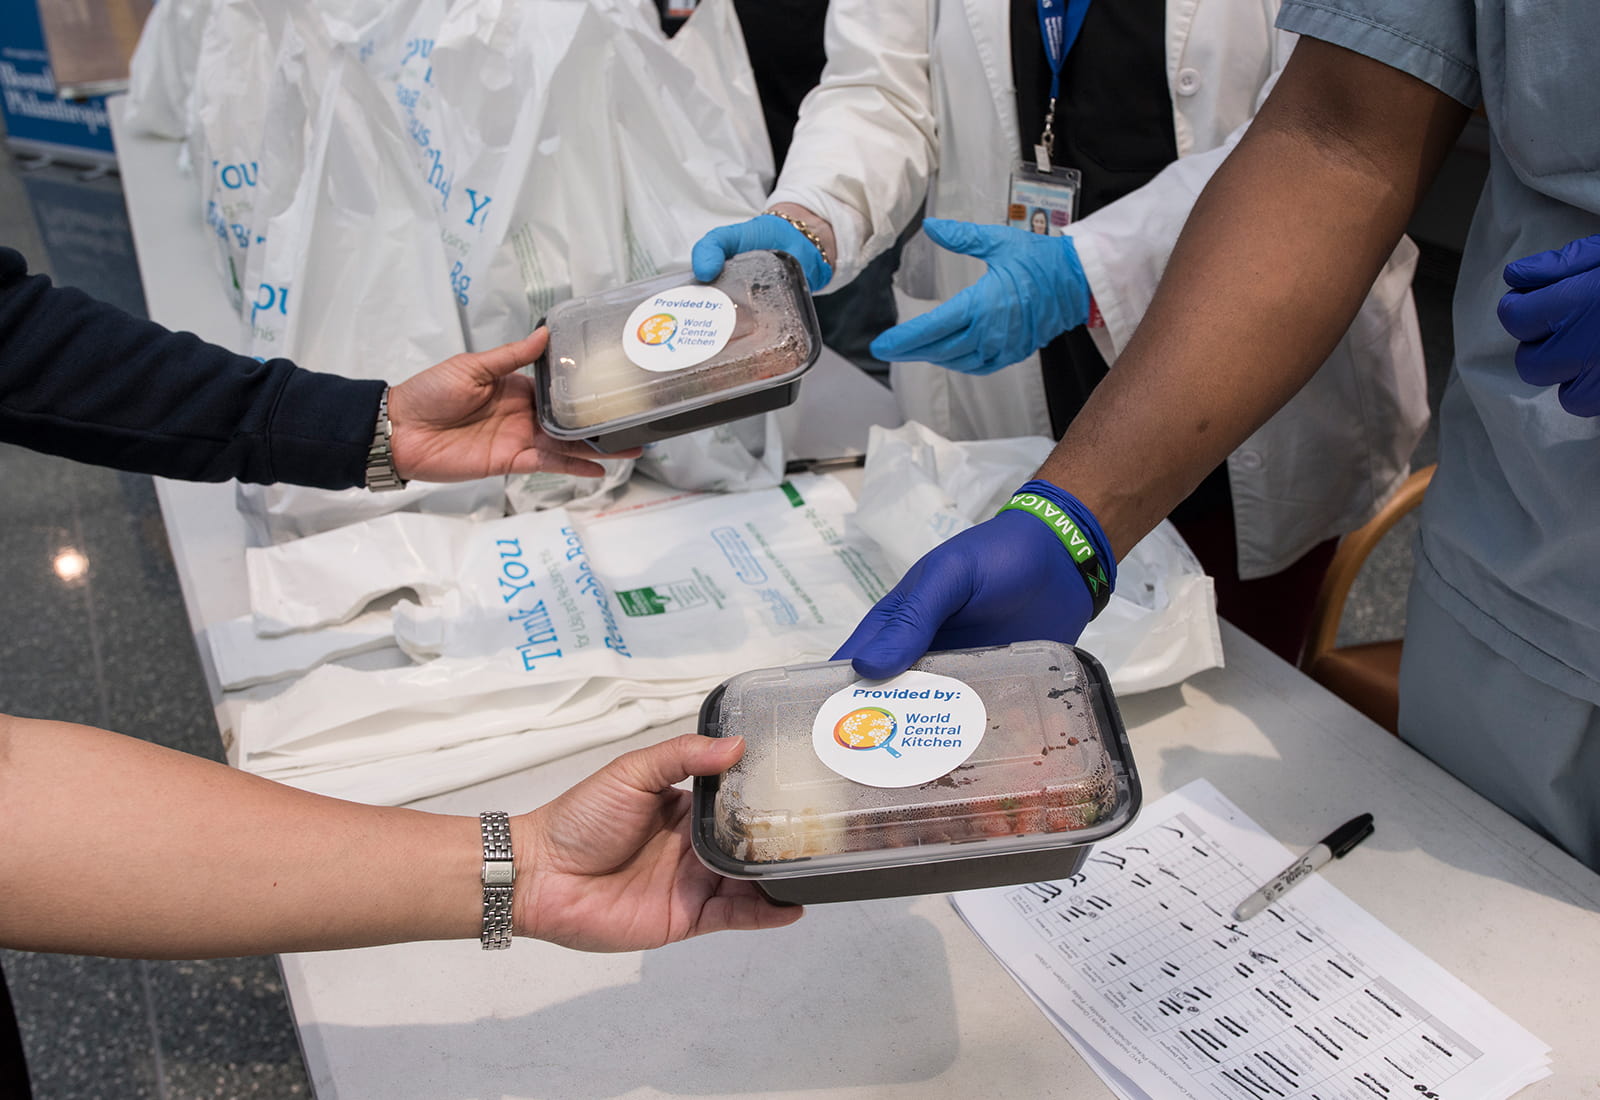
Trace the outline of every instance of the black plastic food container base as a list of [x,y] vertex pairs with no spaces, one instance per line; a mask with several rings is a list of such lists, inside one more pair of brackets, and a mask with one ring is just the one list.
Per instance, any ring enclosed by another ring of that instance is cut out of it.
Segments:
[[689,410],[675,415],[586,438],[585,442],[601,453],[609,454],[650,443],[675,437],[786,407],[797,399],[801,378],[787,384],[760,391],[718,404]]
[[[932,860],[915,864],[818,873],[750,878],[770,900],[788,904],[810,904],[944,893],[1068,878],[1079,870],[1094,846],[1090,843],[1019,852]],[[1142,804],[1142,791],[1127,734],[1102,664],[1088,652],[1072,647],[1089,675],[1090,699],[1101,731],[1111,734],[1123,759],[1129,798],[1124,829],[1136,818]],[[713,832],[714,805],[720,776],[698,777],[693,786],[691,835],[697,854],[714,870],[720,870],[717,847],[704,839]],[[698,729],[704,735],[721,736],[710,721],[725,690],[719,686],[708,695],[701,708]]]
[[942,893],[1067,878],[1076,873],[1086,859],[1092,845],[961,859],[948,859],[913,865],[816,875],[756,880],[756,885],[771,901],[799,905]]

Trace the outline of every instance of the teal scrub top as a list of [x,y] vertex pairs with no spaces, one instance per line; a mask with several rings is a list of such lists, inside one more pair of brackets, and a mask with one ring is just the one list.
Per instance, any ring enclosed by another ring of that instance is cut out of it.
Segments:
[[1491,135],[1487,181],[1468,233],[1454,301],[1455,360],[1440,412],[1440,463],[1423,505],[1415,581],[1472,634],[1537,680],[1600,706],[1600,418],[1580,418],[1560,408],[1556,390],[1524,384],[1514,367],[1515,344],[1495,316],[1506,262],[1600,233],[1600,104],[1596,91],[1600,0],[1283,0],[1278,27],[1348,48],[1419,78],[1467,106],[1484,105]]

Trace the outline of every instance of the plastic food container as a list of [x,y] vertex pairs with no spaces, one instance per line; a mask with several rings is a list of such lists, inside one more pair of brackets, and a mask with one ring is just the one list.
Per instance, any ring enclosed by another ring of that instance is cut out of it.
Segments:
[[1089,654],[1059,643],[1034,640],[1003,647],[929,653],[905,675],[889,681],[863,681],[842,661],[745,672],[711,692],[701,709],[701,733],[746,738],[745,755],[728,773],[695,780],[691,835],[696,853],[708,867],[727,876],[754,880],[773,900],[806,903],[941,892],[1071,877],[1087,857],[1090,845],[1129,826],[1142,800],[1128,740],[1102,666]]
[[734,255],[714,283],[697,283],[688,272],[671,273],[556,305],[548,315],[549,347],[534,368],[541,425],[554,438],[585,440],[602,452],[613,452],[784,407],[796,399],[800,376],[814,363],[822,348],[816,315],[799,262],[785,253],[758,251]]

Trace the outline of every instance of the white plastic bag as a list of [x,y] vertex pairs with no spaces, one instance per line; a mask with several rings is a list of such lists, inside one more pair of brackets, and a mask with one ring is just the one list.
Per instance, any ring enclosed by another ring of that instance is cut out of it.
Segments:
[[[300,17],[283,31],[283,46],[269,96],[271,124],[262,143],[261,234],[248,259],[246,329],[249,352],[261,358],[288,357],[307,368],[395,383],[464,349],[441,244],[421,227],[430,222],[429,204],[410,168],[405,136],[372,75],[332,42],[318,20]],[[335,492],[283,485],[240,485],[237,496],[254,545],[293,539],[402,508],[489,518],[504,512],[504,478],[492,478],[448,486],[415,482],[399,492],[373,494],[359,488]]]
[[742,491],[774,487],[784,480],[785,446],[777,413],[766,414],[647,444],[637,463],[638,471],[662,483],[678,488],[701,491]]
[[217,679],[226,692],[300,675],[322,664],[394,645],[392,614],[387,610],[369,611],[337,627],[264,638],[256,632],[253,617],[248,615],[209,626],[205,631],[207,646],[213,655]]
[[1173,525],[1164,520],[1119,562],[1117,586],[1105,610],[1088,625],[1078,643],[1102,661],[1117,693],[1130,694],[1170,686],[1197,672],[1224,664],[1213,584]]
[[707,0],[673,40],[666,40],[653,5],[639,0],[459,0],[429,38],[407,35],[400,63],[393,67],[392,103],[410,136],[414,169],[430,191],[468,344],[478,349],[525,335],[558,301],[601,290],[688,262],[690,247],[706,229],[754,214],[766,195],[773,168],[758,99],[731,0]]
[[657,21],[642,29],[636,21],[619,20],[614,38],[610,93],[630,238],[657,271],[688,265],[693,244],[710,229],[752,217],[763,207],[773,174],[771,152],[745,44],[731,0],[704,0],[672,41],[664,38]]
[[1053,443],[1043,436],[953,443],[916,421],[892,430],[874,426],[870,431],[856,521],[877,542],[898,573],[903,573],[934,546],[999,509],[1050,453]]
[[605,468],[606,474],[598,479],[542,472],[507,477],[506,492],[508,510],[513,513],[521,513],[562,506],[574,511],[599,509],[611,503],[617,493],[628,481],[636,464],[634,459],[602,459],[597,456],[596,460]]
[[189,131],[191,99],[205,28],[217,0],[162,0],[150,10],[130,62],[125,122],[138,132],[171,139],[182,139]]
[[[835,479],[805,476],[781,488],[748,494],[668,496],[587,516],[553,509],[481,524],[428,516],[397,515],[246,555],[258,629],[310,629],[348,619],[377,594],[406,588],[417,598],[395,606],[395,638],[421,662],[413,668],[366,671],[324,665],[273,699],[247,706],[238,725],[242,766],[295,783],[348,769],[339,789],[369,800],[388,801],[434,782],[426,773],[433,753],[531,730],[549,730],[545,760],[599,735],[634,731],[638,716],[684,712],[718,682],[743,669],[828,657],[885,588],[885,570],[874,546],[850,539],[844,527],[853,501]],[[460,782],[484,779],[505,769],[499,758],[484,753],[475,771]],[[374,781],[365,787],[353,775],[370,767]],[[404,768],[389,758],[424,753]],[[536,743],[521,740],[521,767]]]
[[392,78],[405,54],[404,43],[409,40],[431,40],[447,9],[447,0],[310,0],[331,40],[350,52],[382,82],[385,77]]
[[[913,421],[897,429],[872,428],[856,519],[861,529],[876,540],[899,573],[939,543],[994,514],[1020,484],[1029,478],[1052,448],[1051,440],[1035,437],[955,443]],[[1119,563],[1117,585],[1105,610],[1087,626],[1078,644],[1103,662],[1116,692],[1127,694],[1172,685],[1199,671],[1224,664],[1212,584],[1172,524],[1163,522]]]
[[480,349],[524,336],[558,300],[624,283],[628,276],[622,200],[606,79],[612,29],[584,0],[458,0],[432,36],[406,38],[389,100],[408,137],[412,171],[425,188],[447,263],[450,284],[470,346]]
[[282,30],[295,4],[274,0],[219,0],[203,28],[194,79],[187,139],[190,161],[198,183],[201,215],[215,237],[220,276],[235,308],[242,308],[245,259],[256,233],[254,209],[259,181],[259,153],[267,115],[267,89],[272,79]]

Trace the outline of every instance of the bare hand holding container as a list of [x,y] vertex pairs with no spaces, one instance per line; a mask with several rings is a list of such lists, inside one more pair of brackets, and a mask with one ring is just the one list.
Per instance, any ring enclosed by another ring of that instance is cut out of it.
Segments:
[[702,734],[745,737],[745,755],[728,773],[695,780],[691,832],[695,852],[709,868],[731,877],[754,880],[774,900],[807,903],[942,892],[1071,877],[1093,844],[1129,826],[1142,797],[1127,738],[1103,669],[1091,656],[1061,643],[1038,641],[991,648],[930,653],[894,681],[862,681],[846,661],[753,671],[728,680],[709,696],[701,712]]
[[796,399],[800,376],[817,360],[821,346],[816,316],[799,263],[786,253],[754,251],[732,257],[714,283],[698,283],[687,272],[671,273],[556,305],[547,317],[550,345],[534,367],[540,422],[554,439],[584,439],[601,452],[610,453],[784,407]]

